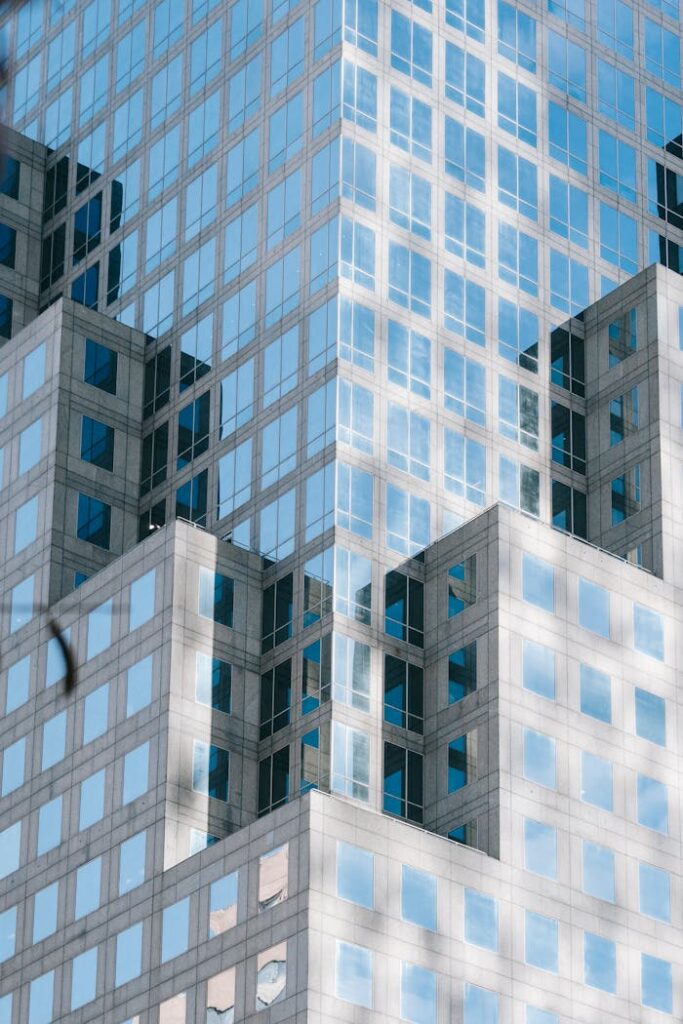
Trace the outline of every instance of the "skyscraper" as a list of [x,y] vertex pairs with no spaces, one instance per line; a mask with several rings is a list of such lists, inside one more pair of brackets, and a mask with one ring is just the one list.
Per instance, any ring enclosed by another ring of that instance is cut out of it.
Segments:
[[[672,4],[463,2],[218,0],[30,0],[1,21],[10,62],[0,194],[0,663],[0,1024],[378,1020],[478,1024],[581,1024],[601,1017],[644,1024],[682,1015],[679,703],[683,365],[679,198],[683,159],[678,8]],[[54,622],[75,654],[77,682],[70,688]]]

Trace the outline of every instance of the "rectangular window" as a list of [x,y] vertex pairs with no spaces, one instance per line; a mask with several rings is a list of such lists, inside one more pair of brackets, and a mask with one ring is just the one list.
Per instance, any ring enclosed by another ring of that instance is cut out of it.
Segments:
[[402,868],[401,883],[401,919],[436,933],[437,927],[437,879],[431,874],[404,864]]
[[393,744],[384,742],[384,787],[383,808],[386,812],[421,824],[423,815],[423,760],[422,755]]
[[486,186],[486,148],[484,136],[450,117],[446,116],[445,123],[445,167],[446,173],[484,193]]
[[447,409],[462,417],[484,426],[486,422],[486,401],[485,368],[477,362],[449,348],[444,348],[444,404]]
[[261,678],[260,725],[260,738],[264,739],[288,725],[290,721],[291,697],[291,658],[267,671]]
[[446,328],[481,346],[485,345],[485,291],[483,287],[445,268],[444,273],[444,324]]
[[586,103],[586,53],[584,49],[564,36],[560,35],[552,30],[548,30],[548,80],[550,84],[567,93],[574,98],[582,102]]
[[420,24],[392,10],[391,15],[391,66],[430,88],[432,83],[432,33]]
[[498,1],[498,53],[532,73],[536,73],[536,20],[503,0]]
[[633,78],[620,69],[598,57],[596,66],[598,106],[599,112],[619,124],[633,131],[635,130],[635,84]]
[[424,587],[422,582],[397,571],[389,571],[385,578],[385,625],[384,629],[386,634],[419,647],[424,645]]
[[371,1009],[373,1005],[373,952],[365,948],[336,939],[335,988],[335,997],[347,1002]]
[[425,317],[431,317],[431,263],[427,258],[401,245],[389,241],[389,267],[388,271],[389,285],[388,293],[389,299]]
[[611,481],[611,525],[615,526],[623,522],[628,518],[640,511],[641,507],[641,466],[633,466],[623,474]]
[[501,279],[534,296],[538,294],[538,244],[537,239],[522,232],[511,226],[504,223],[499,223],[498,240],[499,259],[498,264],[498,275]]
[[369,132],[375,133],[377,128],[377,79],[374,74],[350,61],[344,59],[343,66],[343,116]]
[[532,450],[538,450],[539,422],[538,394],[501,375],[498,379],[499,399],[499,431],[502,435],[511,439]]
[[476,206],[459,197],[445,192],[445,241],[447,250],[479,267],[484,267],[486,246],[485,213]]
[[502,72],[498,72],[498,126],[515,137],[531,146],[536,147],[537,136],[536,92]]
[[484,445],[455,431],[444,427],[444,485],[445,489],[479,505],[484,505],[486,497],[486,450]]
[[477,732],[473,731],[449,742],[448,749],[448,765],[447,790],[449,794],[457,791],[475,781],[477,769]]
[[448,704],[459,702],[477,689],[477,664],[476,641],[450,653],[448,659]]
[[665,835],[668,835],[668,793],[666,784],[657,780],[644,775],[638,774],[637,779],[637,823]]
[[333,721],[331,791],[365,802],[369,801],[369,774],[370,740],[367,733]]
[[431,164],[432,136],[432,112],[431,107],[419,100],[404,93],[392,86],[390,92],[390,142],[419,159]]
[[500,202],[536,222],[538,216],[537,195],[537,170],[534,164],[498,145],[498,198]]
[[576,114],[549,100],[548,105],[548,130],[549,152],[551,157],[585,175],[588,173],[587,122]]
[[479,116],[484,117],[485,107],[485,63],[472,53],[446,41],[445,68],[445,94],[447,98],[464,107]]
[[586,265],[552,249],[550,249],[550,276],[551,304],[557,308],[569,314],[574,315],[583,311],[589,304],[589,292],[588,269]]
[[220,747],[195,740],[193,744],[192,789],[196,792],[223,801],[228,801],[229,783],[229,752]]
[[424,713],[423,700],[423,672],[421,668],[408,662],[390,655],[385,655],[384,664],[384,721],[400,728],[422,734]]
[[[636,153],[634,148],[600,128],[599,133],[599,176],[600,184],[635,204],[637,193]],[[651,160],[648,165],[654,165]]]

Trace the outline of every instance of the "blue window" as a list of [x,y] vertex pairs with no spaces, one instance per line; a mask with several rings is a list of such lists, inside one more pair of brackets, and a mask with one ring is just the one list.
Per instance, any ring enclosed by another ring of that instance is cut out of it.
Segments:
[[525,639],[523,651],[523,687],[550,700],[555,700],[555,652],[551,649],[529,640]]
[[536,94],[535,91],[499,71],[498,76],[498,126],[535,148],[537,139]]
[[499,353],[503,357],[534,373],[538,373],[538,345],[539,335],[538,318],[535,314],[499,296],[498,305],[498,325]]
[[637,820],[639,824],[665,835],[668,834],[668,794],[666,784],[638,773],[637,780]]
[[584,0],[548,0],[547,5],[549,12],[563,19],[569,24],[585,31],[585,5]]
[[554,612],[554,567],[549,563],[527,553],[523,553],[522,564],[522,594],[523,600],[550,612]]
[[635,649],[661,661],[664,661],[664,626],[662,616],[650,609],[638,604],[634,604],[634,645]]
[[681,81],[680,74],[680,41],[679,36],[660,25],[645,17],[644,24],[644,45],[645,69],[675,87],[680,88]]
[[426,239],[431,239],[431,184],[422,177],[399,166],[391,164],[390,168],[389,183],[389,217],[394,223]]
[[584,248],[588,248],[588,194],[576,186],[570,184],[564,180],[550,174],[549,181],[550,230]]
[[481,346],[485,346],[485,291],[483,287],[445,268],[444,275],[444,325],[450,330]]
[[447,409],[462,417],[484,426],[486,421],[486,405],[485,368],[473,359],[467,358],[460,353],[446,347],[444,351],[444,404]]
[[538,244],[536,239],[504,223],[499,223],[499,254],[498,269],[499,277],[516,287],[533,295],[538,295]]
[[79,494],[78,499],[77,524],[77,537],[93,544],[106,550],[110,550],[111,514],[111,506],[99,500],[87,495]]
[[484,136],[447,116],[445,120],[445,168],[447,173],[481,191],[485,191],[486,164],[485,153],[485,141]]
[[586,103],[586,53],[584,49],[558,33],[548,29],[548,80],[550,84],[567,93],[574,98],[582,102]]
[[623,56],[629,60],[633,60],[633,43],[634,39],[633,24],[633,9],[623,0],[598,0],[597,9],[598,40],[606,46]]
[[344,37],[347,41],[373,55],[377,56],[378,24],[378,9],[377,0],[350,0],[344,6]]
[[391,15],[391,65],[401,72],[430,87],[432,83],[432,33],[420,24],[392,10]]
[[635,131],[635,84],[633,78],[610,63],[598,58],[596,67],[597,73],[597,80],[598,110],[606,116],[632,131]]
[[[303,142],[304,125],[303,112],[303,92],[299,92],[270,116],[269,123],[269,160],[268,168],[271,173],[302,149]],[[258,183],[260,163],[260,156],[257,149],[255,156],[257,162],[250,181],[250,187],[255,187]],[[258,139],[257,128],[247,139]],[[248,155],[252,156],[252,149]]]
[[537,220],[537,170],[536,165],[499,145],[498,150],[498,201],[504,204],[535,221]]
[[431,263],[427,258],[394,242],[389,242],[389,298],[401,305],[428,318],[431,314]]
[[484,118],[485,106],[485,63],[473,54],[447,41],[445,59],[445,96],[480,116]]
[[81,459],[108,471],[113,471],[114,449],[114,429],[106,424],[87,416],[82,416],[81,445]]
[[231,8],[230,43],[230,57],[232,61],[253,44],[261,36],[263,25],[263,0],[238,0]]
[[428,501],[392,485],[387,485],[386,498],[386,542],[388,547],[407,555],[414,555],[425,548],[430,542],[430,505]]
[[536,20],[504,0],[499,0],[498,7],[498,52],[503,56],[529,71],[535,73],[536,69]]
[[613,767],[611,762],[597,756],[583,751],[581,755],[581,800],[607,811],[613,811]]
[[588,168],[587,127],[586,121],[574,113],[549,100],[548,107],[548,127],[549,149],[550,156],[555,159],[587,176]]
[[594,897],[611,903],[615,903],[615,860],[613,850],[598,844],[583,840],[583,891]]
[[392,86],[390,94],[390,139],[391,143],[422,160],[431,163],[432,138],[432,112],[430,107],[415,97],[409,96]]
[[235,131],[259,110],[261,97],[262,56],[258,55],[251,60],[229,79],[228,88],[228,127],[229,133]]
[[609,676],[585,664],[580,665],[580,711],[610,725],[612,719],[611,702],[611,681]]
[[579,313],[589,305],[588,269],[584,264],[552,249],[550,249],[550,274],[551,304],[556,307],[568,313],[573,314]]
[[425,398],[430,398],[431,362],[431,344],[428,338],[390,319],[388,323],[387,374],[389,380]]
[[387,457],[390,464],[423,480],[429,480],[430,472],[430,421],[424,417],[397,404],[389,403],[387,410]]
[[643,689],[635,688],[635,709],[636,735],[662,746],[666,746],[666,703],[664,699]]
[[359,205],[374,211],[376,203],[376,154],[367,147],[351,139],[344,138],[342,148],[342,194]]
[[341,107],[341,78],[339,61],[323,71],[313,80],[312,133],[314,138],[321,133],[329,128],[339,120]]
[[616,945],[613,941],[585,931],[584,936],[584,981],[586,985],[612,993],[616,993]]
[[[558,921],[526,910],[525,915],[525,963],[556,974],[558,970]],[[532,1024],[533,1019],[529,1015],[527,1009],[527,1024]]]
[[602,258],[632,275],[636,273],[638,268],[637,228],[635,219],[601,201],[600,206],[600,254]]
[[635,149],[623,141],[600,129],[599,134],[599,176],[600,184],[632,202],[636,203],[637,189],[636,154]]
[[[311,162],[311,214],[315,214],[339,197],[339,141],[338,137],[322,149],[315,153]],[[374,187],[374,174],[370,186]],[[352,194],[350,198],[355,198]]]
[[343,297],[340,301],[339,330],[339,353],[341,357],[366,369],[372,371],[374,362],[375,315],[373,311],[357,302],[353,302]]
[[641,1001],[643,1005],[668,1014],[672,1013],[673,1000],[672,989],[672,964],[656,957],[643,953],[641,957]]
[[578,615],[579,623],[582,627],[606,638],[610,638],[610,595],[608,590],[580,576],[578,583]]
[[485,37],[485,0],[446,0],[446,23],[465,33],[478,41],[483,42]]
[[303,73],[304,61],[304,18],[299,18],[271,42],[270,51],[270,94],[272,98],[277,95]]
[[375,282],[375,234],[372,229],[348,217],[342,217],[341,232],[341,269],[342,275],[370,290],[374,290]]
[[649,86],[645,88],[645,108],[648,140],[658,147],[666,149],[670,152],[679,157],[683,156],[683,108],[673,100],[664,96]]
[[524,819],[524,844],[525,848],[524,865],[528,871],[553,879],[557,877],[557,835],[555,827],[530,819]]
[[486,450],[484,445],[455,431],[444,428],[444,489],[479,505],[484,505],[486,497]]
[[239,143],[228,151],[227,162],[227,206],[232,205],[256,187],[259,181],[260,169],[259,130],[256,129],[250,133]]
[[498,950],[498,922],[497,903],[494,898],[466,888],[464,895],[465,900],[464,907],[465,914],[464,933],[465,942],[470,943],[495,952]]
[[377,77],[365,69],[345,59],[343,66],[343,117],[374,133],[377,126]]
[[668,923],[671,919],[671,886],[669,872],[649,864],[641,862],[639,866],[639,887],[640,897],[639,908],[641,913]]
[[479,267],[485,267],[485,248],[486,244],[485,213],[476,206],[459,197],[445,192],[445,242],[447,250]]

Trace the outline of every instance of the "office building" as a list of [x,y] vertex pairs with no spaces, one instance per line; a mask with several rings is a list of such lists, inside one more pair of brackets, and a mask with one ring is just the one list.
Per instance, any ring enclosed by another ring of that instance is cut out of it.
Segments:
[[[397,1021],[432,1024],[583,1024],[600,1019],[651,1024],[683,1015],[678,704],[683,368],[678,185],[683,166],[678,7],[621,1],[536,5],[476,0],[288,3],[258,0],[32,0],[0,15],[10,67],[0,183],[0,956],[0,1024]],[[56,622],[76,661],[75,685],[52,627]]]

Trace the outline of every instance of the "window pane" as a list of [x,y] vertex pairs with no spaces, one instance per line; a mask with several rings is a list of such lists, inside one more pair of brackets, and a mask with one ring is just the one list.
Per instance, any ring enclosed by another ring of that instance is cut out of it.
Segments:
[[374,907],[374,858],[372,853],[356,846],[339,841],[337,841],[337,896],[369,909]]
[[373,956],[371,951],[359,946],[337,940],[336,947],[336,974],[335,995],[339,998],[372,1009],[373,997]]
[[437,929],[437,878],[427,873],[403,864],[402,869],[401,900],[401,915],[403,919],[433,931]]

